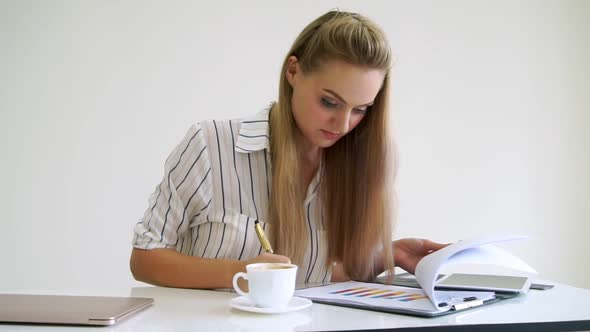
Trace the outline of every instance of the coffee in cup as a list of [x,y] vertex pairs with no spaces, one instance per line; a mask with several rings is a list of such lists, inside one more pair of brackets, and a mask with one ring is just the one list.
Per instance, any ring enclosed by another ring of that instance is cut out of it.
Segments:
[[[255,263],[246,266],[246,273],[239,272],[233,276],[233,286],[237,293],[248,298],[257,306],[263,308],[278,308],[287,306],[294,293],[297,273],[297,266],[293,264],[281,263]],[[238,286],[238,278],[243,278],[247,280],[249,291],[245,292]]]

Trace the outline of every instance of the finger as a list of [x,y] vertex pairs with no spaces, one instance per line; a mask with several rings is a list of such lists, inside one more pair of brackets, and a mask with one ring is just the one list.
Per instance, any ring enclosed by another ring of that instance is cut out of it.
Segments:
[[432,252],[439,250],[447,246],[449,244],[444,244],[436,242],[430,240],[426,240],[425,243],[425,247],[429,253]]
[[265,261],[279,263],[285,263],[290,264],[291,262],[291,260],[286,256],[276,254],[264,253],[259,256],[265,260]]
[[289,257],[280,255],[275,255],[274,254],[275,258],[277,258],[280,263],[285,263],[289,264],[291,263],[291,259],[290,261]]

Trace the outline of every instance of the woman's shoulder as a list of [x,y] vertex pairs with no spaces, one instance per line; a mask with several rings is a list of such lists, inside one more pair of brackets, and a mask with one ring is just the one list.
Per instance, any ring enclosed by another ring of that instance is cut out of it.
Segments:
[[220,124],[229,125],[240,125],[243,123],[253,123],[268,122],[270,111],[272,104],[271,105],[256,112],[251,113],[241,117],[219,118],[215,119],[211,118],[203,120],[197,123],[197,125],[215,126]]
[[237,141],[241,139],[246,139],[250,141],[255,138],[268,137],[269,116],[270,108],[266,108],[256,113],[247,116],[238,118],[218,119],[206,119],[193,124],[189,130],[188,135],[196,135],[206,141],[207,145],[230,139]]
[[248,131],[252,130],[259,131],[266,131],[269,124],[269,108],[266,108],[258,112],[244,117],[238,117],[222,119],[206,119],[198,122],[192,125],[193,131],[203,130],[205,133],[220,135],[230,133],[232,136],[239,135],[242,130]]

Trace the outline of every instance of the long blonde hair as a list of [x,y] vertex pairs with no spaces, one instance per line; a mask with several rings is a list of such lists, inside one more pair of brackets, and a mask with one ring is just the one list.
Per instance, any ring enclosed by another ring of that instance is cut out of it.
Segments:
[[272,171],[273,175],[269,215],[274,225],[272,233],[273,244],[277,252],[290,257],[295,264],[303,262],[308,237],[303,207],[306,191],[302,179],[301,153],[295,137],[297,129],[292,112],[291,102],[293,91],[286,78],[289,56],[296,56],[304,73],[316,72],[323,63],[332,60],[341,60],[353,65],[383,70],[386,74],[381,88],[367,114],[357,127],[330,147],[323,150],[323,166],[325,171],[321,179],[320,192],[328,245],[327,265],[339,261],[348,275],[357,280],[366,280],[374,275],[373,267],[377,252],[381,250],[386,268],[393,268],[391,245],[393,222],[393,203],[390,191],[395,171],[388,119],[389,95],[389,72],[391,64],[391,53],[389,45],[381,29],[368,19],[358,14],[339,11],[330,11],[310,23],[299,35],[286,57],[281,70],[278,102],[273,106],[270,118]]

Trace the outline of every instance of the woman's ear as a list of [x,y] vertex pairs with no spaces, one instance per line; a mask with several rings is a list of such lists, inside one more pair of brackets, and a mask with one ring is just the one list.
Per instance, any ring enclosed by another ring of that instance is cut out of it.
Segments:
[[291,86],[291,87],[295,87],[296,81],[296,76],[299,76],[300,72],[300,68],[297,57],[293,56],[291,56],[287,59],[287,63],[285,75],[287,80]]

